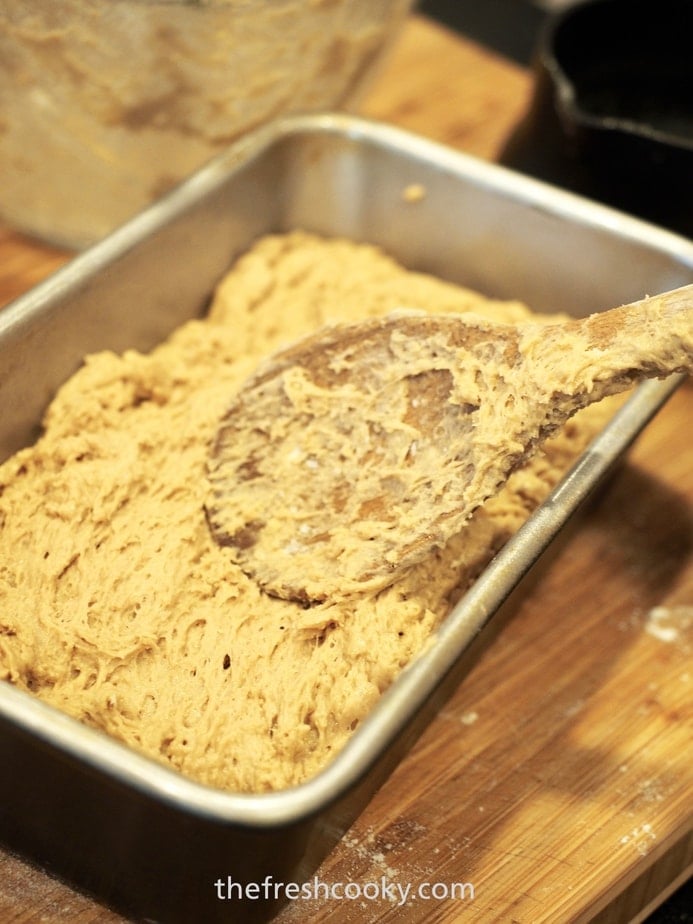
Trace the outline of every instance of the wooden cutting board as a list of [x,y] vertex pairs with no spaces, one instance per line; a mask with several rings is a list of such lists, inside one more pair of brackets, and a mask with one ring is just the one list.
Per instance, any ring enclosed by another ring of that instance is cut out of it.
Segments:
[[[693,386],[687,384],[677,392],[542,571],[513,618],[418,743],[317,873],[320,882],[342,886],[349,895],[383,879],[409,889],[408,901],[364,897],[295,902],[280,914],[280,924],[309,921],[372,922],[618,922],[639,921],[690,873],[693,862],[693,777],[691,708],[693,704],[693,460],[690,431],[693,414]],[[492,160],[526,105],[531,80],[526,72],[419,17],[412,17],[362,106],[362,112]],[[116,922],[123,919],[24,862],[0,851],[0,921]],[[0,228],[0,304],[21,293],[65,260],[65,255]],[[450,898],[455,882],[467,886]]]

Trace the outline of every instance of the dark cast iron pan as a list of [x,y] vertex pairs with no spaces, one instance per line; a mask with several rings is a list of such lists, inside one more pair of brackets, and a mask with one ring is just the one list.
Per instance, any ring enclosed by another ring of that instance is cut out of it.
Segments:
[[501,156],[502,163],[596,199],[691,237],[693,230],[693,0],[585,0],[548,17],[539,37],[534,59],[535,87],[527,114],[510,137]]

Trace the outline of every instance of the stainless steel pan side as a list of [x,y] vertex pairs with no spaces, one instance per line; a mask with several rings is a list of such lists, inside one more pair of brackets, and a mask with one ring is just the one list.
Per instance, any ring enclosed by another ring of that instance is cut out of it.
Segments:
[[[500,296],[522,298],[539,310],[564,309],[581,314],[693,280],[693,244],[617,213],[399,131],[349,117],[329,115],[281,121],[236,145],[146,212],[0,313],[0,456],[29,441],[51,394],[88,352],[99,349],[149,348],[183,321],[202,312],[227,265],[258,235],[297,227],[376,242],[406,264]],[[312,873],[499,627],[512,606],[512,593],[557,533],[677,385],[671,380],[641,388],[549,499],[487,569],[445,623],[431,648],[401,675],[345,749],[322,774],[298,788],[268,795],[244,796],[207,789],[85,727],[4,683],[0,683],[0,837],[75,883],[141,920],[175,921],[262,920],[274,913],[272,903],[263,899],[232,907],[216,898],[215,880],[299,882]],[[413,203],[402,193],[413,182],[424,188],[425,196]]]

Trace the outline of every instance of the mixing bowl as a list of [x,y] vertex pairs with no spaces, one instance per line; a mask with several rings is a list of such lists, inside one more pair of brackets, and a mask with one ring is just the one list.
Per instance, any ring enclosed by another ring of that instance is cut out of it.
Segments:
[[50,0],[0,0],[0,215],[6,222],[56,243],[80,248],[105,235],[244,133],[281,114],[347,108],[353,104],[382,51],[411,6],[411,0]]

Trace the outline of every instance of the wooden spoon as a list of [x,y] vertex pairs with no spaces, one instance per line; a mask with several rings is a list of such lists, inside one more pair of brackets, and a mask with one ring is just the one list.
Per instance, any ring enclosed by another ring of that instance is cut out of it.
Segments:
[[325,329],[275,356],[245,384],[221,422],[209,458],[210,499],[205,509],[215,541],[230,548],[233,560],[268,593],[308,604],[360,590],[381,588],[392,582],[400,573],[444,545],[549,435],[582,407],[627,388],[640,379],[693,370],[693,285],[563,324],[495,324],[474,315],[429,315],[410,312]]

